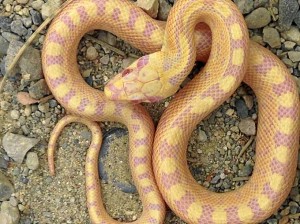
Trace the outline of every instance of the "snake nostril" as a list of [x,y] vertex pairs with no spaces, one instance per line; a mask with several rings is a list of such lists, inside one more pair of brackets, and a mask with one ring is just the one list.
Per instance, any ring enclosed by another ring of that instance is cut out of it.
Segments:
[[132,69],[125,69],[122,73],[122,77],[125,77],[126,76],[134,70]]

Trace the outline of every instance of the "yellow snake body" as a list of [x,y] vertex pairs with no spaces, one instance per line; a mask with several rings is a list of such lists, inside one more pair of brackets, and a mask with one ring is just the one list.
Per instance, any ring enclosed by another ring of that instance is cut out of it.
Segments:
[[[86,167],[87,202],[92,223],[117,223],[106,213],[102,203],[97,170],[97,158],[101,142],[101,137],[94,121],[117,121],[123,123],[128,127],[130,139],[130,163],[132,174],[143,204],[143,213],[135,223],[164,223],[165,208],[162,197],[176,214],[188,223],[257,223],[265,219],[277,210],[289,193],[295,176],[299,139],[299,126],[297,121],[299,117],[299,100],[297,90],[286,68],[272,53],[251,41],[249,47],[244,23],[240,18],[238,11],[230,1],[196,0],[178,0],[167,24],[167,32],[172,33],[172,22],[179,37],[181,26],[202,9],[205,16],[201,21],[206,22],[212,29],[212,37],[207,25],[198,24],[195,39],[198,60],[209,60],[202,72],[177,94],[164,113],[159,123],[155,136],[153,124],[147,112],[140,106],[118,101],[111,101],[102,93],[88,86],[83,80],[79,72],[76,61],[77,47],[81,37],[88,31],[95,29],[102,29],[110,31],[145,52],[158,52],[163,44],[163,51],[168,48],[176,52],[178,46],[180,55],[170,55],[172,60],[177,57],[191,64],[195,56],[183,53],[187,49],[191,50],[191,44],[188,40],[194,38],[192,33],[186,38],[168,37],[173,44],[168,43],[168,39],[164,39],[164,25],[150,18],[141,10],[126,0],[74,0],[54,20],[48,31],[43,50],[43,68],[46,80],[54,96],[69,112],[82,118],[81,122],[85,123],[93,131],[93,141],[88,151]],[[220,194],[211,192],[198,185],[189,172],[186,160],[186,148],[189,137],[196,124],[229,97],[242,80],[253,88],[257,96],[259,104],[259,120],[256,144],[256,158],[253,174],[246,185],[234,191]],[[49,142],[49,159],[50,171],[54,175],[54,164],[53,160],[55,143],[60,132],[65,125],[71,122],[80,121],[77,117],[67,116],[55,128]],[[137,89],[142,93],[137,97],[154,100],[142,91],[150,89],[141,87]],[[160,75],[158,81],[167,86],[172,82],[166,84],[172,75],[164,77]],[[166,70],[170,74],[176,72],[176,64],[174,60]],[[182,22],[171,21],[177,12],[182,16]],[[123,91],[124,84],[117,84],[112,90]],[[185,65],[178,65],[179,73],[185,70]],[[152,152],[152,142],[154,138],[154,148]],[[136,100],[136,96],[133,96],[130,100]],[[246,70],[246,75],[243,80],[243,74]],[[182,81],[183,75],[177,81]],[[214,23],[209,18],[214,18]]]

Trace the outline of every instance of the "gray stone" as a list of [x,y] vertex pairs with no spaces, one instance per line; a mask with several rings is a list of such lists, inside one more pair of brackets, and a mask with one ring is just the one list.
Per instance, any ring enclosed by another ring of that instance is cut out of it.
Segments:
[[296,66],[296,63],[294,63],[288,58],[283,58],[282,61],[288,68],[292,68]]
[[299,29],[300,27],[300,12],[299,10],[295,17],[294,21],[298,27]]
[[283,44],[283,49],[288,51],[293,50],[296,44],[297,43],[295,43],[291,41],[285,41]]
[[10,113],[11,118],[15,120],[18,120],[20,116],[20,112],[19,111],[14,109],[14,111],[13,109]]
[[8,48],[8,41],[6,41],[0,34],[0,58],[1,58],[5,55],[6,55]]
[[107,35],[107,40],[108,44],[112,45],[110,46],[115,46],[117,42],[117,40],[116,36],[108,32]]
[[42,22],[42,18],[40,13],[39,12],[32,9],[30,9],[30,13],[32,17],[32,20],[35,25],[40,25]]
[[109,62],[109,55],[105,54],[104,56],[100,58],[100,62],[105,65],[107,65]]
[[238,7],[242,14],[247,14],[251,12],[254,8],[254,4],[253,0],[234,0],[234,1]]
[[269,2],[269,0],[254,0],[254,8],[263,7],[261,6],[266,6]]
[[[15,73],[30,74],[29,81],[31,81],[38,80],[42,78],[42,73],[41,58],[40,51],[30,46],[28,47],[27,47],[20,59],[17,65],[14,69],[13,73]],[[14,40],[10,41],[10,42],[8,47],[6,60],[5,65],[6,69],[7,69],[9,65],[14,59],[17,54],[24,43],[20,41]]]
[[3,31],[9,31],[7,32],[11,31],[11,25],[12,19],[8,17],[2,16],[0,16],[0,29]]
[[273,48],[280,48],[281,44],[280,36],[278,31],[274,28],[269,27],[265,27],[263,30],[263,41],[267,43]]
[[11,133],[6,133],[3,138],[2,144],[4,149],[9,157],[10,157],[15,161],[20,164],[22,163],[25,156],[27,152],[39,142],[39,140],[34,138],[29,138],[24,136]]
[[244,95],[243,98],[248,109],[249,110],[251,110],[252,109],[254,104],[253,100],[253,96],[249,95]]
[[141,0],[137,0],[136,2],[137,6],[138,6],[144,10],[150,17],[155,18],[157,17],[159,5],[159,1],[157,0],[146,0],[148,1]]
[[11,183],[5,175],[0,172],[0,201],[4,201],[8,200],[11,196],[11,195],[14,191],[13,185]]
[[32,19],[29,17],[24,17],[23,19],[22,17],[22,21],[23,25],[27,28],[30,28],[32,24]]
[[51,99],[50,101],[49,99],[49,104],[50,108],[53,108],[57,106],[58,105],[56,100],[55,99]]
[[208,138],[206,134],[203,130],[199,130],[198,135],[198,140],[201,142],[206,142]]
[[7,169],[8,167],[8,161],[4,159],[4,158],[1,154],[0,156],[0,169]]
[[[8,46],[7,55],[5,62],[5,69],[7,70],[10,64],[11,64],[18,52],[21,48],[23,44],[22,42],[15,40],[11,40]],[[20,70],[19,66],[15,66],[12,72],[12,74],[19,73],[20,71]]]
[[39,161],[37,153],[33,152],[29,152],[26,157],[26,164],[28,168],[32,170],[36,170],[39,166]]
[[2,36],[9,42],[17,40],[20,40],[20,37],[18,35],[8,32],[2,32]]
[[18,205],[18,201],[15,197],[11,196],[13,197],[10,197],[9,201],[12,206],[16,207]]
[[256,128],[255,123],[252,119],[248,118],[246,119],[242,119],[238,126],[241,132],[247,135],[255,135],[256,133]]
[[300,201],[300,196],[299,187],[295,186],[297,187],[293,187],[290,192],[290,196],[294,201],[299,203]]
[[41,10],[43,4],[46,4],[41,0],[37,0],[35,1],[34,1],[31,3],[31,7],[36,10],[39,11]]
[[0,76],[3,76],[4,75],[6,70],[5,65],[5,61],[6,57],[4,57],[3,60],[0,60]]
[[278,224],[278,220],[275,218],[271,218],[273,219],[268,219],[267,222],[267,224]]
[[279,25],[283,30],[287,30],[290,28],[293,21],[296,17],[299,7],[297,0],[288,0],[290,1],[283,0],[279,0],[279,17],[278,21]]
[[244,118],[248,117],[248,110],[247,106],[244,101],[245,100],[239,99],[238,98],[235,102],[235,108],[236,106],[238,116],[243,119]]
[[166,2],[168,1],[163,0],[159,0],[159,6],[158,13],[157,17],[159,20],[166,21],[170,10],[171,10],[171,5]]
[[40,99],[44,97],[45,96],[49,95],[51,93],[47,85],[45,80],[43,79],[41,79],[34,84],[28,89],[29,93],[29,95],[35,99]]
[[300,51],[290,51],[289,50],[288,55],[292,62],[299,62],[300,60]]
[[1,204],[1,209],[0,216],[1,224],[18,224],[20,219],[20,214],[18,208],[13,206],[7,201],[6,201]]
[[221,178],[219,174],[215,175],[217,176],[214,176],[210,182],[212,184],[217,184]]
[[29,81],[32,81],[41,79],[43,76],[42,77],[41,55],[40,51],[30,46],[25,50],[25,51],[20,59],[18,65],[19,63],[20,70],[22,74],[30,74]]
[[238,171],[238,176],[243,177],[247,177],[251,175],[253,170],[253,166],[249,164],[246,164],[242,169]]
[[56,10],[61,6],[62,2],[62,0],[50,0],[52,1],[47,1],[46,3],[42,5],[41,11],[42,17],[44,20],[49,17],[53,15]]
[[89,60],[94,60],[98,57],[98,53],[96,48],[92,46],[91,46],[87,48],[86,53],[86,58]]
[[292,27],[288,30],[281,33],[282,37],[286,40],[292,41],[294,42],[298,45],[300,45],[300,33],[299,28],[295,26],[290,26]]
[[245,17],[245,20],[247,24],[248,28],[253,29],[255,29],[263,27],[269,24],[271,20],[271,16],[269,11],[266,8],[260,7],[251,12],[250,14]]
[[45,113],[49,112],[50,107],[48,102],[44,103],[40,103],[38,104],[38,108],[41,112]]
[[20,36],[24,36],[26,35],[28,31],[27,30],[23,25],[22,21],[20,20],[14,20],[16,21],[12,21],[11,26],[11,31],[14,33],[18,34]]

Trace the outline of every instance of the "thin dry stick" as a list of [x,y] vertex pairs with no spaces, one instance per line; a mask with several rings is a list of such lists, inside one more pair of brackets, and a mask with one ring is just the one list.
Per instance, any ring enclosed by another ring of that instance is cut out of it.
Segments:
[[98,44],[107,48],[122,56],[126,56],[126,54],[121,50],[112,46],[105,42],[89,35],[85,35],[85,38],[94,42],[98,43]]
[[50,23],[52,19],[66,7],[69,3],[73,1],[74,0],[68,0],[51,16],[44,20],[44,21],[36,30],[28,39],[21,48],[18,52],[11,64],[9,66],[0,84],[0,93],[3,91],[4,85],[7,79],[11,74],[13,69],[24,52],[40,32]]
[[232,181],[237,182],[242,181],[246,181],[250,179],[250,177],[236,177],[232,179]]
[[240,158],[251,144],[253,141],[254,140],[254,136],[251,136],[249,140],[242,148],[238,156],[238,158]]

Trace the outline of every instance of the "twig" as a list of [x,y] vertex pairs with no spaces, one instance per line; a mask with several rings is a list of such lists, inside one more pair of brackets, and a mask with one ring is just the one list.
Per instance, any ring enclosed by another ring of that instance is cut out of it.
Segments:
[[254,138],[254,136],[251,136],[247,143],[243,146],[238,156],[238,158],[240,158],[251,144],[253,142]]
[[93,37],[89,35],[85,35],[85,38],[92,41],[97,43],[109,49],[122,56],[126,56],[125,52],[124,52],[121,50],[112,46],[105,42]]
[[54,17],[64,9],[69,3],[73,1],[74,0],[68,0],[52,15],[46,19],[44,21],[36,30],[27,40],[18,52],[14,58],[12,62],[8,67],[7,71],[3,77],[0,84],[0,93],[3,91],[4,85],[7,79],[11,74],[13,69],[24,52],[36,37],[51,21]]
[[232,179],[232,181],[236,182],[249,180],[251,178],[249,177],[236,177]]
[[140,58],[142,56],[135,55],[137,54],[129,53],[128,56],[136,59]]
[[45,97],[39,100],[39,103],[44,103],[48,101],[49,100],[54,98],[54,97],[51,93],[51,95]]

